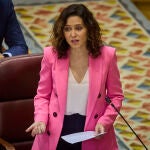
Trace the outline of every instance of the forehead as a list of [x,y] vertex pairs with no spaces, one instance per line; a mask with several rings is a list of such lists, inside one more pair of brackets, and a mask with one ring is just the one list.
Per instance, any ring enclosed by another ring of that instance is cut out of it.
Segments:
[[72,25],[70,26],[74,25],[79,24],[84,24],[82,18],[78,16],[71,16],[67,18],[66,25]]

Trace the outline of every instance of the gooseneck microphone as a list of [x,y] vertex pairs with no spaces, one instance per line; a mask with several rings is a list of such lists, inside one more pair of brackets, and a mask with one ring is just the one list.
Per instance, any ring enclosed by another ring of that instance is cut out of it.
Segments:
[[117,112],[125,122],[128,126],[138,139],[145,148],[147,150],[149,149],[145,146],[145,145],[140,138],[133,129],[127,121],[119,111],[112,102],[110,98],[108,97],[105,98],[105,99],[107,103],[111,105]]

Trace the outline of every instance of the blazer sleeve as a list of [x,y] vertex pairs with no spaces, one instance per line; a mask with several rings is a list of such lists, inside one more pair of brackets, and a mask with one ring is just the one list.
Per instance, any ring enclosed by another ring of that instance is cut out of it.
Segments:
[[52,88],[52,65],[51,60],[53,59],[51,53],[50,48],[45,48],[43,58],[41,63],[40,78],[38,85],[36,97],[35,95],[34,100],[34,109],[35,107],[34,116],[34,120],[37,121],[41,121],[47,123],[48,119],[49,108],[49,104]]
[[16,55],[27,54],[28,52],[28,48],[25,41],[23,34],[18,22],[15,12],[13,4],[11,0],[10,0],[8,4],[8,8],[4,8],[8,10],[6,25],[5,30],[4,37],[6,45],[7,43],[8,49],[4,52],[7,53],[11,53],[13,57],[14,56]]
[[[110,56],[110,60],[108,68],[108,72],[106,82],[106,86],[107,96],[111,99],[112,103],[116,106],[119,111],[122,105],[122,101],[124,98],[123,94],[122,87],[120,80],[120,75],[117,64],[117,58],[115,52],[116,51],[112,51],[112,56]],[[105,128],[107,130],[112,126],[118,114],[111,105],[107,105],[106,109],[103,116],[97,121],[102,124]]]

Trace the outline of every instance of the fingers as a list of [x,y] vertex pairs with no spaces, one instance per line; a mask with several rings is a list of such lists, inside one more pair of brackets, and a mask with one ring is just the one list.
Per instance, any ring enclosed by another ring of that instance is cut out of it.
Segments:
[[38,128],[34,128],[31,133],[32,138],[33,137],[39,133],[37,129]]
[[45,132],[46,127],[44,123],[43,124],[42,123],[40,127],[41,133]]
[[33,129],[33,125],[32,125],[24,131],[29,132]]
[[46,128],[46,126],[44,122],[37,122],[33,123],[30,127],[26,129],[26,132],[30,132],[31,130],[31,134],[34,138],[35,135],[44,133]]
[[[104,133],[105,131],[105,130],[102,124],[98,123],[97,124],[95,128],[96,135],[98,135],[100,133]],[[97,136],[96,139],[99,139],[103,136],[101,135],[99,136]]]
[[41,134],[45,132],[45,126],[42,124],[38,124],[37,127],[36,125],[32,131],[31,135],[34,136],[38,134]]
[[95,128],[96,135],[97,134],[105,132],[105,130],[102,124],[98,123],[97,124]]

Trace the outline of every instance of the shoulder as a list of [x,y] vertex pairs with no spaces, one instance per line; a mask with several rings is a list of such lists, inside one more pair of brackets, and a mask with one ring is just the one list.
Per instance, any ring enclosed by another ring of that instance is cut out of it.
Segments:
[[8,0],[0,0],[0,13],[2,16],[1,10],[3,12],[8,6]]
[[112,61],[113,60],[116,58],[116,51],[114,47],[108,46],[102,46],[101,48],[100,46],[101,55],[97,58],[101,60],[106,64],[110,64]]
[[115,52],[116,51],[114,47],[108,46],[102,46],[101,48],[102,54],[108,54],[113,55]]
[[11,3],[12,5],[12,0],[0,0],[0,8],[4,8],[3,9],[7,7],[8,10],[8,7]]
[[102,57],[110,58],[115,56],[114,55],[116,54],[116,49],[114,47],[108,46],[103,46],[99,49],[101,49],[101,53]]
[[[7,16],[8,17],[10,13],[12,13],[13,10],[14,12],[14,6],[12,0],[0,0],[0,12],[1,20],[3,20],[3,17],[5,19],[6,18],[7,20]],[[3,13],[1,13],[2,10]],[[3,22],[4,21],[2,21],[2,22]]]
[[49,47],[45,47],[43,52],[44,54],[44,58],[48,60],[50,61],[48,62],[51,62],[57,58],[57,53],[54,48],[55,47],[50,46]]
[[50,47],[45,47],[44,50],[44,55],[51,56],[52,57],[56,57],[57,54],[53,46],[48,46]]

